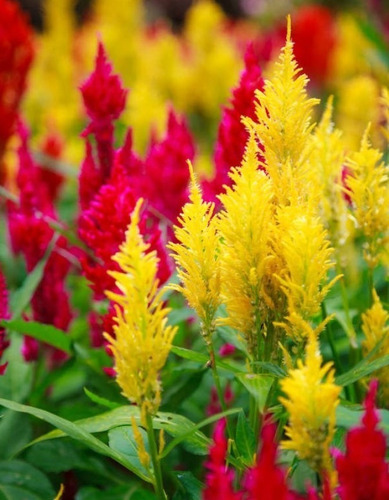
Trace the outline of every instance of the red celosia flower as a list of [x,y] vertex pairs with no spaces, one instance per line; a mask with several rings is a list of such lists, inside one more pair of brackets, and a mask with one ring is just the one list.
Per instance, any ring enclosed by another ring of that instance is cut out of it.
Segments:
[[95,134],[100,169],[103,181],[109,177],[114,156],[113,143],[113,121],[117,119],[124,109],[128,90],[124,88],[118,75],[112,74],[112,66],[107,57],[103,44],[100,42],[98,46],[98,51],[96,59],[95,70],[83,84],[80,89],[87,114],[91,120],[91,122],[82,135]]
[[329,76],[331,60],[336,41],[336,29],[334,17],[329,9],[323,6],[317,5],[307,5],[302,7],[293,15],[292,24],[293,24],[292,37],[294,44],[294,53],[298,64],[308,76],[314,84],[319,85],[324,84]]
[[[25,89],[27,73],[33,58],[33,34],[25,15],[16,2],[8,0],[0,0],[0,112],[0,160],[3,155],[7,140],[13,133],[17,117],[20,101]],[[0,171],[0,184],[2,175]]]
[[[8,319],[9,315],[8,308],[8,297],[5,280],[5,279],[0,269],[0,319]],[[0,362],[5,350],[9,346],[9,342],[6,338],[6,333],[5,328],[0,326]],[[7,367],[7,363],[0,364],[0,375],[3,375]]]
[[232,486],[234,473],[226,467],[227,441],[224,436],[225,420],[220,420],[216,425],[213,437],[214,444],[211,446],[209,454],[209,460],[206,464],[206,466],[209,471],[206,476],[206,486],[203,492],[203,500],[240,500],[242,497],[240,493],[235,493]]
[[187,164],[187,160],[193,161],[195,152],[193,139],[184,119],[179,117],[171,110],[168,117],[168,122],[166,135],[161,142],[154,142],[151,146],[146,157],[144,169],[145,180],[144,187],[146,191],[143,195],[147,198],[151,206],[170,221],[176,223],[177,218],[181,212],[182,207],[188,200],[189,169]]
[[213,201],[217,201],[215,197],[223,191],[223,185],[232,185],[228,173],[231,167],[240,165],[248,137],[248,134],[245,127],[241,121],[242,116],[246,116],[255,119],[255,93],[256,89],[263,90],[264,81],[263,80],[260,67],[253,46],[249,45],[245,55],[245,68],[242,73],[238,87],[233,90],[233,96],[231,102],[231,106],[224,109],[222,119],[219,127],[214,159],[215,167],[215,174],[212,180],[203,182],[204,197],[208,200]]
[[338,473],[339,483],[338,493],[341,500],[383,500],[389,498],[389,475],[388,464],[385,460],[387,443],[384,432],[378,428],[379,416],[375,406],[375,400],[377,389],[377,381],[372,381],[364,403],[365,413],[360,426],[352,429],[346,434],[346,454],[338,453],[336,457],[336,468]]
[[248,472],[245,482],[245,490],[248,495],[248,499],[253,500],[302,500],[303,497],[290,490],[287,483],[286,471],[277,464],[277,445],[275,441],[276,425],[272,423],[266,422],[263,426],[261,435],[262,441],[262,446],[258,457],[257,464]]
[[[47,185],[41,180],[42,172],[34,163],[28,148],[26,129],[21,124],[19,131],[21,142],[19,149],[19,170],[17,176],[17,183],[19,190],[19,204],[13,203],[8,203],[8,218],[9,232],[12,246],[14,253],[22,253],[25,259],[27,271],[31,272],[43,257],[54,235],[54,230],[50,227],[49,220],[56,220],[56,214],[49,195]],[[67,244],[65,238],[59,237],[45,267],[44,275],[33,296],[31,302],[34,320],[47,324],[52,324],[58,328],[66,330],[72,318],[67,291],[65,289],[65,279],[70,267],[69,260],[62,254],[67,251]],[[29,359],[34,358],[37,353],[31,342],[27,341],[25,351]]]

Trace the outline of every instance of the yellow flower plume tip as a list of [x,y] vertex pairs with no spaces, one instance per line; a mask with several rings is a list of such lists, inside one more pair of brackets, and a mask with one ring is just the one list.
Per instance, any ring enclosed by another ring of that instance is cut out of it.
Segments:
[[227,187],[225,194],[220,195],[220,199],[224,207],[220,214],[218,226],[222,242],[220,253],[222,299],[226,306],[228,317],[222,320],[225,324],[230,325],[241,333],[248,346],[248,350],[254,358],[257,350],[258,336],[262,330],[262,325],[265,320],[266,309],[264,298],[264,280],[269,262],[272,258],[270,250],[270,237],[272,226],[273,195],[272,182],[259,168],[258,146],[254,132],[250,127],[250,133],[241,167],[231,168],[230,176],[234,183],[232,187]]
[[124,243],[120,246],[120,250],[113,258],[119,265],[120,271],[109,273],[114,277],[119,293],[107,291],[106,296],[115,303],[116,315],[114,329],[115,337],[105,333],[104,337],[108,340],[114,356],[117,382],[128,399],[138,405],[141,411],[142,425],[145,421],[147,413],[154,414],[160,405],[161,391],[158,376],[167,359],[177,327],[167,326],[167,317],[169,309],[165,307],[162,297],[163,290],[158,290],[158,281],[156,277],[158,264],[158,259],[155,251],[148,252],[150,246],[145,243],[138,227],[140,216],[140,211],[143,200],[139,200],[131,216],[131,222],[128,227]]
[[172,256],[176,263],[181,285],[174,285],[170,287],[183,294],[192,308],[196,311],[204,326],[204,335],[214,328],[213,320],[220,301],[219,238],[216,226],[216,219],[213,215],[214,203],[205,203],[190,162],[188,162],[191,177],[189,202],[184,205],[179,221],[180,225],[173,228],[178,242],[169,244],[168,248],[173,251]]
[[265,81],[264,91],[256,91],[257,102],[256,107],[257,123],[253,123],[258,139],[263,145],[266,168],[269,174],[277,184],[282,181],[281,171],[286,163],[291,163],[292,169],[296,169],[299,162],[301,163],[304,157],[303,153],[313,126],[311,122],[311,110],[319,101],[315,99],[309,99],[306,90],[308,79],[306,75],[302,73],[296,62],[293,51],[293,43],[291,39],[291,26],[290,17],[288,17],[287,38],[274,71],[270,79]]
[[286,429],[286,434],[289,439],[282,442],[283,449],[290,449],[296,451],[299,457],[308,461],[312,468],[318,472],[332,475],[332,470],[329,447],[334,435],[335,423],[335,411],[339,401],[340,387],[334,384],[334,372],[330,362],[322,366],[322,359],[317,338],[311,328],[306,349],[306,357],[305,362],[299,359],[297,368],[289,371],[289,376],[281,381],[281,387],[286,397],[279,398],[289,413],[289,423]]
[[[368,355],[380,342],[380,346],[373,359],[382,357],[389,354],[389,312],[385,310],[376,291],[373,289],[373,305],[362,316],[362,330],[365,336],[362,346],[364,354]],[[380,369],[373,374],[379,381],[379,396],[383,405],[387,406],[389,402],[389,367],[387,366]]]

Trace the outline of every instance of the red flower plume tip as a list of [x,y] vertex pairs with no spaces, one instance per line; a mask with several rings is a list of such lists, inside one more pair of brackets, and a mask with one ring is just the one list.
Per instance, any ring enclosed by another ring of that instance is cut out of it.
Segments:
[[376,427],[380,419],[375,406],[375,400],[377,389],[377,381],[372,381],[364,403],[365,412],[360,426],[352,429],[348,432],[346,439],[346,450],[344,454],[338,453],[336,457],[336,467],[339,479],[338,493],[341,500],[383,500],[389,498],[389,477],[388,464],[385,460],[387,443],[384,432]]
[[99,42],[97,55],[96,59],[95,70],[82,85],[80,89],[88,116],[94,121],[106,120],[111,121],[117,119],[125,108],[125,104],[128,91],[123,87],[119,76],[112,73],[112,64],[108,61],[106,52],[102,43]]
[[[0,319],[8,319],[9,315],[8,308],[8,296],[6,287],[5,278],[0,270]],[[5,328],[0,326],[0,361],[2,357],[5,350],[9,346],[9,342],[6,338],[6,333]],[[4,374],[8,363],[0,364],[0,375]]]
[[243,155],[248,136],[245,126],[241,123],[241,117],[245,116],[255,119],[255,93],[256,89],[263,90],[264,82],[256,53],[253,45],[249,44],[245,54],[245,67],[241,75],[239,85],[233,91],[230,107],[224,108],[221,122],[219,126],[214,158],[215,168],[215,174],[212,180],[203,182],[204,197],[208,200],[218,203],[216,196],[224,191],[223,185],[231,185],[231,180],[228,175],[229,171],[231,167],[240,165]]
[[209,471],[206,477],[206,487],[203,493],[203,500],[241,500],[241,494],[233,491],[232,483],[233,481],[233,472],[227,468],[225,463],[227,450],[227,441],[224,435],[224,432],[226,423],[224,419],[219,421],[216,425],[213,437],[213,444],[210,448],[209,461],[205,464]]
[[286,471],[277,464],[277,444],[275,440],[276,429],[276,425],[270,422],[266,422],[263,426],[261,435],[262,441],[262,446],[258,458],[257,463],[248,473],[246,477],[245,486],[249,499],[274,500],[302,500],[303,498],[294,492],[290,491],[287,484]]
[[6,0],[0,0],[0,112],[0,157],[2,156],[7,141],[13,133],[18,114],[18,107],[26,86],[27,74],[33,58],[33,33],[25,15],[19,6],[17,2]]

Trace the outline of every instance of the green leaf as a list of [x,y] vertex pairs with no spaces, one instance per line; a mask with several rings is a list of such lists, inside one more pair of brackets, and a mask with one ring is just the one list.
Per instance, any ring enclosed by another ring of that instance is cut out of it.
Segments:
[[132,463],[123,455],[113,450],[84,429],[76,424],[41,409],[19,404],[5,399],[0,399],[0,405],[15,411],[29,414],[47,422],[61,430],[65,434],[81,442],[94,451],[109,457],[116,461],[140,477],[145,481],[150,482],[150,478],[147,476],[139,475],[139,472],[133,468]]
[[173,500],[199,500],[201,497],[201,493],[203,489],[204,485],[196,478],[195,478],[191,472],[173,472],[180,486],[180,490],[174,495]]
[[[176,346],[172,346],[171,352],[182,358],[201,363],[206,364],[209,362],[209,356],[205,354],[197,352],[191,350]],[[223,362],[225,361],[216,360],[216,365],[220,368],[236,374],[245,373],[241,368],[236,365],[233,365],[229,363]]]
[[88,486],[80,489],[77,493],[76,500],[156,500],[155,494],[150,491],[132,486],[126,485],[122,485],[106,489],[102,491],[96,488]]
[[[339,405],[336,409],[336,422],[337,426],[343,427],[349,429],[360,425],[363,416],[365,412],[360,406],[349,406]],[[386,434],[389,435],[389,410],[377,410],[380,416],[380,420],[379,427],[383,429]]]
[[0,443],[7,443],[6,446],[0,446],[0,459],[9,459],[18,453],[29,443],[32,438],[32,428],[28,416],[5,409],[0,421]]
[[55,496],[55,492],[51,484],[45,475],[40,471],[31,465],[25,462],[17,460],[0,462],[0,499],[4,498],[8,500],[52,500]]
[[84,386],[84,391],[88,398],[93,402],[101,406],[106,407],[112,409],[118,408],[122,405],[119,404],[97,395],[92,392],[85,387]]
[[243,410],[238,416],[236,431],[236,436],[235,440],[238,451],[243,461],[246,466],[252,466],[256,447],[256,442],[254,433],[251,428],[247,421]]
[[389,365],[389,354],[374,360],[369,363],[369,357],[366,357],[347,372],[335,378],[335,384],[342,386],[346,386],[355,382],[363,378],[377,370],[384,367]]
[[10,301],[10,308],[12,312],[12,320],[17,319],[28,305],[30,304],[32,297],[42,278],[46,264],[53,250],[59,235],[55,234],[48,246],[42,259],[37,263],[32,272],[28,274],[21,288],[12,295]]
[[26,321],[19,319],[5,320],[0,321],[1,325],[13,331],[29,336],[63,351],[69,354],[71,353],[71,341],[68,335],[63,331],[53,326],[33,321]]
[[274,377],[269,375],[257,374],[240,374],[235,377],[244,386],[255,399],[258,405],[259,412],[263,413],[267,400],[269,392],[274,381]]
[[[207,454],[210,441],[204,434],[199,431],[196,425],[184,416],[178,415],[172,413],[158,412],[153,419],[153,427],[157,430],[163,429],[168,434],[178,439],[178,442],[184,441],[189,450],[193,453],[203,455]],[[134,417],[138,425],[140,425],[140,414],[139,409],[135,406],[124,406],[96,416],[76,421],[74,424],[78,428],[91,434],[108,431],[114,428],[122,426],[127,426],[131,421],[131,417]],[[49,439],[53,439],[62,437],[67,433],[57,430],[49,433],[36,439],[32,444]],[[230,410],[230,412],[236,412],[241,410]]]
[[[110,448],[126,456],[131,463],[134,469],[138,470],[140,474],[149,475],[148,471],[140,462],[138,454],[138,447],[134,435],[134,428],[130,425],[117,427],[108,431],[109,444]],[[142,436],[146,451],[150,454],[147,433],[142,427],[137,427]],[[152,471],[152,465],[150,462],[150,468]]]

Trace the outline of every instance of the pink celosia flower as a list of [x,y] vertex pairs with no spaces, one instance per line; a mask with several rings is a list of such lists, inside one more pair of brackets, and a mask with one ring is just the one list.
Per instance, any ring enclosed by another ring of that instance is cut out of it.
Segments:
[[[64,181],[64,175],[47,166],[45,161],[45,165],[38,165],[38,168],[41,170],[40,177],[42,183],[46,184],[48,195],[52,204],[54,204],[58,197],[59,193]],[[63,151],[64,145],[63,141],[59,134],[50,131],[44,138],[43,142],[40,147],[41,152],[46,156],[47,162],[60,159]]]
[[[8,308],[8,297],[5,280],[5,279],[0,269],[0,319],[8,319],[9,315]],[[4,353],[4,352],[9,345],[9,342],[6,337],[6,332],[5,328],[0,326],[0,362]],[[6,369],[8,363],[0,364],[0,375],[3,375]]]
[[[8,0],[0,0],[0,114],[1,118],[0,123],[0,160],[4,152],[7,141],[13,133],[17,118],[19,105],[26,86],[26,78],[33,56],[33,34],[25,15],[16,2]],[[2,181],[2,173],[0,168],[0,185]]]
[[205,199],[212,201],[217,201],[215,197],[223,191],[223,185],[231,185],[231,180],[228,175],[228,173],[231,167],[240,165],[248,137],[247,131],[241,120],[242,116],[246,116],[255,119],[255,93],[256,89],[263,90],[264,81],[254,48],[251,44],[246,50],[245,59],[245,68],[242,73],[238,87],[234,89],[230,107],[226,107],[223,112],[222,120],[219,126],[214,158],[215,170],[214,178],[209,181],[203,181],[203,190]]
[[142,195],[147,198],[151,206],[170,221],[176,223],[177,218],[181,212],[182,207],[188,200],[189,170],[187,160],[193,161],[195,152],[193,139],[184,119],[180,117],[170,109],[168,120],[166,136],[159,142],[152,143],[145,159],[144,173],[145,179],[144,188],[146,192]]
[[336,468],[338,473],[339,483],[338,493],[341,500],[383,500],[389,498],[389,475],[388,464],[385,459],[387,443],[384,432],[378,428],[379,416],[375,406],[375,400],[377,389],[377,381],[372,381],[364,403],[365,413],[360,426],[352,429],[346,435],[346,452],[336,454]]
[[123,87],[119,76],[112,73],[112,66],[107,57],[103,44],[100,42],[98,46],[98,51],[96,59],[95,70],[83,84],[80,89],[87,114],[91,121],[82,135],[94,134],[96,141],[100,171],[103,180],[109,177],[112,165],[114,155],[113,144],[113,121],[117,119],[124,109],[128,90]]
[[219,355],[222,357],[224,357],[232,355],[236,351],[236,347],[232,344],[228,343],[226,343],[222,345],[219,350]]
[[[28,135],[24,126],[20,125],[19,132],[21,143],[18,151],[19,159],[19,170],[17,176],[17,185],[19,189],[19,204],[13,203],[8,203],[8,224],[12,248],[15,253],[21,253],[25,259],[27,271],[31,272],[43,257],[54,235],[54,230],[50,227],[49,220],[56,220],[56,214],[46,184],[41,180],[42,172],[33,162],[28,146]],[[51,324],[66,331],[72,316],[70,308],[68,294],[65,288],[65,279],[68,273],[70,266],[69,260],[62,254],[67,251],[67,242],[63,237],[59,237],[53,250],[46,264],[43,277],[33,295],[31,303],[34,320],[47,324]],[[38,353],[32,341],[27,341],[24,351],[30,361]],[[62,357],[63,353],[58,356]]]
[[262,429],[261,436],[262,443],[261,448],[256,465],[247,473],[245,481],[245,490],[250,500],[302,500],[303,497],[290,490],[287,483],[287,476],[286,471],[277,464],[277,443],[275,442],[276,424],[265,422]]
[[210,449],[209,455],[209,459],[206,465],[208,472],[206,476],[206,486],[203,492],[203,500],[240,500],[242,497],[240,493],[235,493],[233,489],[233,483],[234,475],[232,471],[226,467],[227,441],[224,435],[225,424],[226,424],[225,420],[220,420],[216,425],[213,437],[213,444]]

